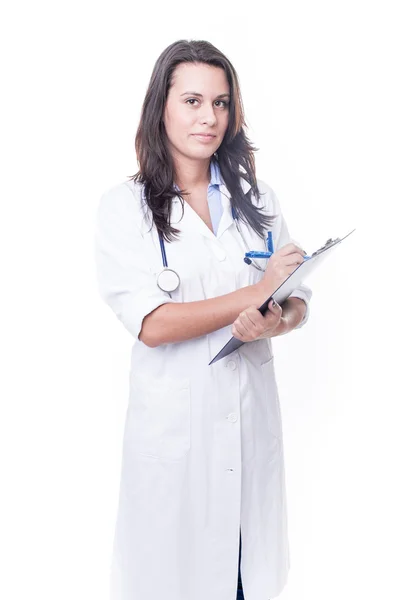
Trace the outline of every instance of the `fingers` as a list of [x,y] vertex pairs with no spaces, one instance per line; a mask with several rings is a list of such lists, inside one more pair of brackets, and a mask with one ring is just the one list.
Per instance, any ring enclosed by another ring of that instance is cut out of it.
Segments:
[[285,265],[290,266],[288,265],[300,264],[305,261],[304,260],[304,255],[301,254],[297,252],[296,253],[292,253],[288,255],[285,259]]
[[239,316],[241,324],[246,332],[252,331],[254,327],[256,327],[262,324],[263,318],[259,310],[254,306],[250,306],[249,308],[242,312]]
[[240,324],[235,322],[232,326],[232,335],[237,338],[240,339],[246,335],[246,331],[244,329]]
[[[290,275],[293,270],[293,266],[301,265],[304,261],[305,251],[295,244],[291,243],[284,246],[274,253],[269,260],[274,265],[275,269],[283,268],[283,274]],[[287,269],[289,266],[289,270]]]
[[272,298],[268,305],[269,310],[273,313],[280,316],[282,312],[282,307],[273,299]]
[[275,254],[279,253],[282,256],[286,256],[292,254],[298,254],[303,258],[306,254],[306,252],[299,246],[293,243],[289,243],[284,246],[278,250],[277,250]]
[[240,314],[232,326],[232,335],[238,339],[245,341],[251,341],[255,339],[259,339],[259,335],[263,335],[267,332],[272,332],[280,321],[282,313],[282,307],[272,299],[271,300],[268,306],[269,310],[265,316],[261,314],[256,305],[252,305]]
[[232,332],[234,336],[240,339],[242,337],[248,340],[253,339],[257,331],[262,330],[264,326],[263,321],[263,317],[258,309],[256,305],[252,305],[240,314],[232,326]]

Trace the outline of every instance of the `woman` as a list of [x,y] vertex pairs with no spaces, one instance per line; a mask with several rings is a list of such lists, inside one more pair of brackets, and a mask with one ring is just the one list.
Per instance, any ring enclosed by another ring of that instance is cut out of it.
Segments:
[[[255,177],[254,149],[244,133],[245,124],[237,75],[229,60],[209,42],[180,40],[166,48],[156,62],[143,105],[135,144],[140,169],[136,175],[104,193],[99,204],[96,235],[96,258],[100,294],[135,340],[131,353],[130,392],[124,433],[121,482],[111,575],[111,600],[232,600],[265,600],[279,595],[286,582],[289,560],[281,416],[274,372],[271,338],[301,327],[306,322],[311,291],[302,285],[281,306],[270,303],[265,317],[257,309],[304,259],[304,251],[291,241],[276,195],[268,185]],[[269,259],[248,265],[243,260],[247,248],[264,251],[267,231],[271,231],[275,251]],[[232,335],[247,343],[222,360],[208,364]],[[162,273],[163,265],[178,273]],[[233,217],[232,208],[236,211],[240,224]]]

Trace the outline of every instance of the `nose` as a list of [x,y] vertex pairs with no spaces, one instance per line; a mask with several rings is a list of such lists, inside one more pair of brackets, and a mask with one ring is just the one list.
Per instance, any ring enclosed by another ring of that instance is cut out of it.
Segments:
[[200,118],[200,122],[209,126],[215,125],[217,121],[217,120],[213,107],[204,104],[202,108],[202,110]]

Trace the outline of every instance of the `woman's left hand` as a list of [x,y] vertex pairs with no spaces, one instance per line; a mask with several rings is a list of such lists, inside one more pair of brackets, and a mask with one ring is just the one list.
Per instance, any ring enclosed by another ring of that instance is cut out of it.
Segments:
[[281,332],[281,326],[283,325],[282,308],[278,303],[273,304],[274,300],[271,300],[268,306],[268,310],[264,316],[261,314],[256,305],[252,305],[242,312],[232,325],[232,335],[236,338],[244,342],[253,341],[260,338],[273,337]]

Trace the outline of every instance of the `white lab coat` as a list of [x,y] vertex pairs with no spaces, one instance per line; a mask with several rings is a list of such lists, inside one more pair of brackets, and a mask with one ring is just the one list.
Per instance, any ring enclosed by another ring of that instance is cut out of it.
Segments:
[[[149,348],[138,339],[144,317],[163,303],[199,301],[226,294],[258,281],[263,274],[243,261],[246,250],[232,218],[228,189],[221,185],[223,213],[216,237],[186,202],[183,218],[179,198],[173,200],[171,223],[182,231],[180,239],[166,244],[168,264],[179,273],[182,285],[170,296],[159,289],[155,277],[163,265],[156,228],[149,232],[149,222],[144,220],[141,205],[142,186],[129,181],[115,186],[101,196],[96,223],[96,263],[100,294],[135,340],[131,352],[130,389],[124,432],[120,489],[110,578],[111,600],[236,600],[240,526],[242,538],[241,573],[245,600],[267,600],[278,595],[287,582],[289,562],[284,461],[280,406],[275,377],[271,339],[262,339],[247,343],[230,355],[210,366],[209,362],[232,335],[230,326],[192,340]],[[257,181],[265,211],[279,215],[272,230],[275,250],[291,241],[275,192],[262,180]],[[266,250],[263,242],[246,224],[240,223],[250,249]],[[302,285],[290,295],[304,299],[308,308],[300,327],[308,320],[311,289]],[[241,177],[243,189],[246,193],[251,186]]]

